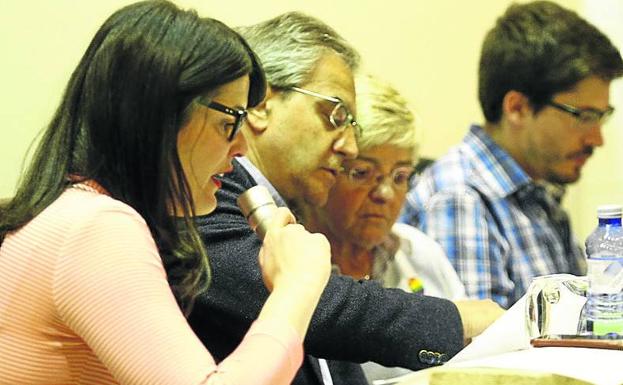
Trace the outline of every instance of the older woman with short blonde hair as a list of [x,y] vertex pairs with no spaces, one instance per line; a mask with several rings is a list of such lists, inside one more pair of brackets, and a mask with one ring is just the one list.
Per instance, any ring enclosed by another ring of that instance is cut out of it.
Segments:
[[358,119],[361,129],[361,135],[358,139],[359,153],[358,158],[344,161],[344,169],[330,193],[326,207],[311,210],[306,219],[310,228],[325,234],[331,242],[333,268],[343,274],[357,279],[376,280],[386,287],[402,288],[407,291],[455,299],[464,297],[464,287],[438,244],[413,227],[395,222],[403,204],[417,158],[418,138],[414,115],[405,99],[389,84],[371,75],[366,74],[357,76],[356,83]]

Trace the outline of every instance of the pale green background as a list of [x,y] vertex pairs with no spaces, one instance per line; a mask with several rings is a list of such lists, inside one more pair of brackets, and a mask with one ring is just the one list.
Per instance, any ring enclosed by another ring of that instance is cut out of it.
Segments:
[[[392,82],[410,101],[419,114],[422,131],[422,155],[437,157],[462,138],[470,122],[480,122],[482,118],[477,102],[477,63],[482,39],[495,20],[511,2],[507,0],[429,0],[386,0],[382,1],[298,0],[245,0],[229,1],[185,0],[176,3],[197,9],[201,15],[215,17],[231,25],[254,23],[288,10],[301,10],[322,18],[346,37],[362,53],[368,68]],[[65,0],[43,1],[0,0],[0,197],[10,196],[19,177],[24,154],[40,129],[45,126],[56,107],[70,74],[97,28],[112,11],[133,1],[117,0]],[[623,112],[619,112],[603,131],[607,145],[596,152],[585,168],[582,180],[570,189],[565,204],[571,214],[576,234],[583,240],[595,224],[595,207],[602,203],[623,203],[623,174],[620,169],[623,162]],[[618,47],[623,47],[623,0],[569,0],[558,2],[577,11],[606,31]],[[613,89],[612,104],[623,111],[623,84],[619,80]]]

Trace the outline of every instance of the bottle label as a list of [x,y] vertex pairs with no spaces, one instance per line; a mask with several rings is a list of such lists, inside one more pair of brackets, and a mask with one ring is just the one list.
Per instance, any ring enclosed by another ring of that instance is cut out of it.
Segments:
[[592,331],[594,335],[606,335],[614,333],[618,334],[623,335],[623,321],[619,316],[618,318],[614,317],[613,319],[609,320],[605,320],[601,319],[599,320],[593,321],[593,329]]
[[596,257],[591,257],[588,261],[588,275],[590,282],[590,286],[591,292],[596,293],[613,294],[620,293],[623,289],[623,267],[621,259],[619,256],[609,256],[601,255]]

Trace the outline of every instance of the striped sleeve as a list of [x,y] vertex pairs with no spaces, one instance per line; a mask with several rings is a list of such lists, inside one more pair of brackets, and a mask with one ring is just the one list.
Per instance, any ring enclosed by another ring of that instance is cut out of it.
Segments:
[[54,272],[54,300],[60,316],[66,324],[82,338],[121,384],[272,384],[285,384],[290,382],[302,360],[302,341],[290,327],[275,327],[272,323],[256,323],[239,348],[218,367],[205,348],[193,333],[179,309],[166,280],[166,275],[152,237],[142,218],[127,206],[114,203],[75,223],[69,234]]

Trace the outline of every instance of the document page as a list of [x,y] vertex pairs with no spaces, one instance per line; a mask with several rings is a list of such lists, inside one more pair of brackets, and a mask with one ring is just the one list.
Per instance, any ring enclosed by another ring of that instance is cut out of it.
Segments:
[[530,338],[528,334],[525,317],[525,303],[526,299],[525,296],[519,300],[498,319],[481,334],[473,339],[471,343],[450,360],[448,363],[454,363],[514,351],[530,348]]

